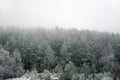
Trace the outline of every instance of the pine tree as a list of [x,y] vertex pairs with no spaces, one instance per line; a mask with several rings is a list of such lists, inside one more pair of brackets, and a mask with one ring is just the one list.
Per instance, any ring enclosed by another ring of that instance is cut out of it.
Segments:
[[93,75],[93,80],[94,80],[96,71],[96,65],[93,63],[92,62],[91,71]]
[[76,75],[78,74],[74,74],[73,73],[72,78],[71,80],[79,80],[78,76]]
[[[36,57],[37,55],[36,60],[36,65],[38,72],[43,72],[43,70],[48,66],[45,66],[45,61],[44,60],[46,56],[46,52],[45,52],[49,45],[47,41],[45,40],[46,41],[41,41],[37,46],[37,53]],[[47,61],[47,60],[46,59],[46,61]]]
[[87,77],[88,79],[88,75],[90,74],[90,69],[89,65],[85,64],[87,63],[85,62],[82,67],[81,70],[82,74],[83,72],[85,76],[85,79],[86,80]]
[[11,65],[14,67],[12,68],[15,74],[15,78],[16,77],[22,76],[20,75],[24,73],[24,71],[23,66],[21,58],[21,55],[18,49],[15,49],[11,55],[10,59],[11,58],[12,59],[11,62],[13,62],[14,65]]
[[65,41],[62,46],[60,52],[60,56],[61,64],[64,65],[68,62],[70,61],[71,57],[72,54],[68,52],[68,50],[70,46],[70,45],[69,41]]
[[45,51],[45,55],[44,60],[45,68],[49,70],[53,68],[55,64],[54,63],[55,60],[54,51],[53,51],[51,46],[49,45],[47,49]]
[[21,55],[18,49],[15,49],[11,55],[11,57],[15,58],[16,62],[19,64],[21,61]]
[[[0,65],[1,63],[0,67],[0,71],[1,75],[0,76],[3,78],[16,77],[17,77],[21,76],[24,72],[21,60],[21,58],[20,54],[18,50],[15,50],[12,54],[8,54],[10,53],[6,50],[3,49],[5,48],[1,48],[0,51]],[[5,71],[2,71],[3,70]]]
[[43,80],[51,80],[51,75],[49,71],[48,70],[44,70],[43,75],[42,76]]
[[66,64],[64,72],[65,78],[67,80],[71,80],[74,73],[75,75],[77,71],[76,72],[76,68],[74,64],[70,61],[68,64]]
[[104,55],[100,58],[102,59],[100,60],[103,65],[104,65],[102,69],[104,71],[110,71],[111,67],[109,67],[113,64],[110,64],[114,61],[115,57],[114,59],[115,52],[110,43],[108,43],[108,45],[104,47],[103,52],[102,50],[102,55]]
[[59,64],[55,67],[54,72],[56,73],[58,73],[56,74],[60,76],[60,80],[63,80],[64,78],[63,70],[61,65]]
[[10,53],[14,51],[14,50],[17,46],[17,41],[14,35],[12,35],[7,41],[5,45],[5,49],[9,51]]
[[[3,79],[7,73],[4,72],[9,70],[5,67],[9,67],[8,66],[10,67],[8,64],[12,62],[9,62],[10,57],[9,52],[3,49],[1,44],[0,55],[0,79]],[[8,74],[8,76],[9,76],[9,75]]]
[[62,66],[59,64],[55,67],[54,71],[57,73],[63,72]]

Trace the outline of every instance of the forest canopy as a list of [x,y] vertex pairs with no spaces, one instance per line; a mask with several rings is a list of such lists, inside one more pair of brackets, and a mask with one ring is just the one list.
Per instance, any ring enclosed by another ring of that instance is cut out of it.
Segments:
[[32,29],[12,28],[5,28],[1,27],[0,30],[0,77],[1,79],[5,78],[9,78],[21,76],[23,74],[28,70],[30,71],[34,69],[35,69],[39,72],[43,72],[44,70],[45,69],[50,71],[51,72],[57,72],[66,75],[62,76],[66,79],[64,80],[69,80],[73,77],[76,78],[76,73],[84,73],[86,77],[90,74],[98,73],[103,72],[111,72],[114,77],[120,77],[120,34],[116,33],[102,32],[86,30],[82,30],[72,29],[66,30],[58,28],[52,29],[53,30],[48,30],[41,28]]

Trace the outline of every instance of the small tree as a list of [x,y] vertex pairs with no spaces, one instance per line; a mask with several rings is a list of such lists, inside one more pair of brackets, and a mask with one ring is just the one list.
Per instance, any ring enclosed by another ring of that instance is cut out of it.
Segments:
[[93,75],[93,80],[94,80],[95,76],[96,69],[96,65],[93,63],[92,62],[91,71]]
[[65,71],[64,69],[65,73],[64,72],[65,76],[65,79],[67,80],[71,80],[74,73],[75,75],[77,71],[76,72],[76,68],[74,64],[70,61],[65,67]]
[[51,75],[49,71],[48,70],[44,70],[44,72],[42,76],[43,79],[46,80],[51,80]]
[[14,35],[13,35],[11,36],[10,36],[6,43],[4,47],[6,47],[4,48],[10,52],[13,52],[14,50],[17,46],[17,41]]
[[55,67],[54,71],[57,73],[62,72],[63,72],[62,66],[59,64]]
[[56,73],[60,76],[60,80],[63,80],[64,78],[63,70],[60,64],[59,64],[55,67],[54,72]]
[[77,74],[73,74],[72,77],[72,79],[70,80],[79,80]]
[[88,64],[84,63],[82,67],[81,72],[84,73],[85,77],[85,79],[86,80],[86,78],[88,78],[89,73],[90,75],[90,68]]
[[114,79],[115,80],[117,80],[117,76],[119,79],[120,75],[120,72],[119,74],[120,70],[120,64],[117,63],[117,62],[113,62],[115,63],[112,63],[111,68],[111,72]]

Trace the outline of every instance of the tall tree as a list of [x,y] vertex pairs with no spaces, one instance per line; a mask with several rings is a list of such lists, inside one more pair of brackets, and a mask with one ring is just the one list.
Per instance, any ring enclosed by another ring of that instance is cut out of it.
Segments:
[[44,67],[49,70],[51,71],[52,68],[53,70],[53,68],[55,64],[54,65],[55,61],[54,63],[55,60],[54,51],[53,51],[51,46],[49,45],[47,49],[45,51],[44,64],[46,65]]
[[66,41],[62,44],[62,46],[60,52],[60,60],[62,65],[64,65],[70,61],[72,53],[69,52],[70,45],[70,41],[68,40]]
[[11,55],[10,59],[11,58],[12,59],[11,62],[13,62],[12,66],[13,66],[12,70],[13,70],[15,74],[15,78],[16,77],[22,76],[20,75],[24,73],[24,71],[23,66],[21,58],[21,55],[18,49],[15,49]]
[[114,57],[115,53],[113,48],[112,47],[110,43],[108,43],[108,45],[104,47],[103,52],[102,50],[102,55],[101,60],[100,60],[103,65],[103,71],[110,71],[111,67],[109,66],[111,66],[113,61],[114,61],[115,58]]

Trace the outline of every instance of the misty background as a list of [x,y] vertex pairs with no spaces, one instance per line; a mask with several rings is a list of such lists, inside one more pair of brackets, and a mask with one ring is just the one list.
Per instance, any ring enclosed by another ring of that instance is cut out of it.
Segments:
[[120,80],[120,32],[119,34],[120,28],[120,0],[0,0],[0,80],[58,80]]
[[120,30],[120,0],[0,0],[0,26],[5,26],[3,27],[9,26],[26,27],[26,28],[33,27],[43,27],[48,29],[53,28],[56,26],[58,26],[65,29],[72,28],[83,29],[87,29],[101,31],[115,32],[119,32]]

